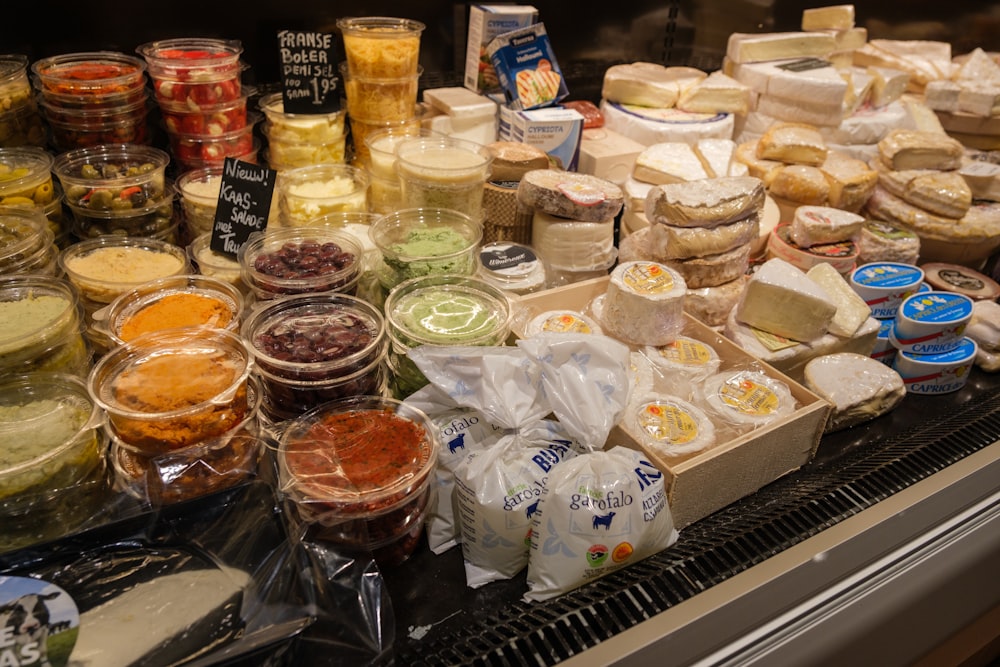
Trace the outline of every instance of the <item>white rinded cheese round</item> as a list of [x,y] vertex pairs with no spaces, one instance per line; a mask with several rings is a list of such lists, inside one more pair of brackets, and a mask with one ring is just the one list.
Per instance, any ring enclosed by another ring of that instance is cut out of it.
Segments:
[[827,433],[865,422],[887,413],[896,407],[906,394],[904,384],[898,372],[873,358],[862,354],[845,352],[820,356],[809,361],[804,368],[804,380],[806,387],[831,404],[833,408],[825,427]]
[[783,418],[791,414],[795,409],[795,400],[786,384],[760,371],[748,370],[733,370],[719,373],[706,379],[702,388],[707,405],[721,418],[726,422],[739,425],[762,426]]
[[732,139],[735,125],[734,114],[713,114],[691,113],[672,108],[645,107],[623,104],[602,100],[600,107],[605,119],[605,127],[647,146],[667,142],[684,142],[693,144],[701,139]]
[[645,348],[645,354],[660,369],[671,374],[679,374],[692,379],[702,379],[718,372],[721,361],[718,354],[712,346],[700,340],[685,336],[679,336],[674,340],[664,346],[649,346]]
[[551,310],[542,313],[531,319],[525,328],[525,334],[529,337],[543,332],[552,333],[572,333],[599,334],[603,333],[597,322],[583,314],[572,310]]
[[665,395],[644,396],[631,407],[627,416],[627,423],[634,435],[639,437],[642,444],[664,456],[677,456],[704,450],[716,444],[715,428],[711,420],[705,412],[691,403],[675,396]]
[[611,274],[602,309],[602,325],[606,332],[622,341],[639,345],[663,345],[674,339],[684,327],[683,303],[686,287],[683,277],[674,270],[662,264],[646,261],[635,261],[618,265]]
[[820,132],[828,144],[857,145],[875,145],[892,129],[906,126],[908,119],[908,113],[901,102],[896,101],[884,107],[879,108],[867,106],[861,108],[852,115],[847,117],[837,127],[819,127]]
[[575,271],[582,271],[607,267],[616,255],[614,244],[614,225],[612,221],[598,222],[578,221],[559,217],[536,210],[532,219],[531,232],[531,246],[554,268]]

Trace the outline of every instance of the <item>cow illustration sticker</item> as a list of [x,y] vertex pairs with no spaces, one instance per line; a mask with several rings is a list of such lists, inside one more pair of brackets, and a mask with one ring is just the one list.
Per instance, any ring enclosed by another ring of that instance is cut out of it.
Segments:
[[7,667],[31,667],[38,666],[65,667],[75,645],[79,628],[79,613],[74,600],[61,588],[53,584],[32,578],[0,576],[0,665]]

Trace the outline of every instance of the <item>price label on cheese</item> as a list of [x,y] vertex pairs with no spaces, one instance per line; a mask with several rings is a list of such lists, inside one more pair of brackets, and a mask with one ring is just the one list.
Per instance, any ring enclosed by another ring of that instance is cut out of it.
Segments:
[[334,35],[329,33],[281,30],[278,34],[278,46],[283,93],[284,112],[289,113],[329,113],[339,110],[341,93],[335,48]]
[[277,172],[266,167],[227,157],[225,161],[210,243],[210,249],[235,258],[251,233],[266,229]]

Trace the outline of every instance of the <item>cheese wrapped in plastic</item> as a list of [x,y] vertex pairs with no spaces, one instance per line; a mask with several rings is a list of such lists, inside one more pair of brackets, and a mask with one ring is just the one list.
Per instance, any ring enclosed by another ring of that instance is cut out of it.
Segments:
[[636,62],[625,64],[613,65],[605,70],[602,89],[602,99],[625,104],[632,104],[642,106],[667,108],[675,106],[680,96],[681,92],[705,79],[708,75],[700,70],[688,67],[670,67],[648,62]]
[[795,211],[789,232],[789,239],[802,249],[816,245],[843,242],[854,239],[859,233],[865,221],[864,217],[850,212],[827,206],[807,206],[799,206]]
[[659,223],[652,224],[648,233],[649,249],[651,256],[661,261],[718,255],[750,243],[758,238],[760,225],[758,216],[752,215],[746,218],[731,223],[709,227],[680,227]]
[[890,170],[879,160],[872,161],[878,170],[878,183],[889,192],[912,205],[939,216],[957,219],[963,217],[972,205],[972,192],[965,179],[959,171],[941,171],[932,169]]
[[825,161],[828,150],[822,135],[816,127],[805,123],[777,122],[772,124],[759,140],[757,148],[757,157],[761,159],[775,160],[789,164],[800,164],[814,166],[820,165]]
[[606,222],[614,219],[623,208],[624,194],[621,188],[613,182],[591,175],[552,169],[526,171],[518,185],[517,196],[519,208],[539,211],[555,216],[583,222]]
[[602,326],[609,334],[622,341],[640,345],[663,345],[674,339],[684,327],[683,302],[687,287],[681,275],[663,264],[647,261],[637,261],[619,265],[612,271],[602,311]]
[[879,153],[883,162],[889,169],[898,171],[914,169],[952,170],[960,168],[964,150],[960,142],[946,135],[925,131],[902,129],[891,130],[878,144]]
[[834,406],[825,427],[827,433],[844,429],[866,422],[888,413],[898,406],[906,394],[904,382],[898,372],[870,356],[853,353],[836,353],[815,358],[806,364],[804,374],[806,387]]
[[763,210],[765,195],[764,184],[759,178],[748,177],[725,177],[660,186],[651,189],[646,199],[645,214],[650,221],[681,227],[713,227],[760,215]]
[[761,265],[748,281],[736,310],[736,316],[739,321],[767,332],[802,342],[811,341],[824,335],[837,310],[837,306],[823,288],[808,278],[804,272],[782,259],[773,258]]

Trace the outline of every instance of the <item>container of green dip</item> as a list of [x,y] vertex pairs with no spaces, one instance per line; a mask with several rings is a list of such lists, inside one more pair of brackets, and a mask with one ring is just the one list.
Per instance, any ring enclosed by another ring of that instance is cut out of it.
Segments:
[[399,284],[389,292],[385,302],[385,309],[390,346],[388,362],[394,394],[404,398],[426,384],[427,380],[406,354],[407,350],[421,345],[482,346],[503,345],[509,334],[511,319],[511,304],[507,295],[501,290],[478,278],[445,274],[414,278]]
[[423,276],[440,274],[473,275],[478,267],[476,250],[482,239],[483,232],[481,223],[458,211],[432,208],[410,208],[388,213],[374,222],[369,231],[370,238],[380,253],[375,266],[375,272],[382,287],[387,290],[407,280]]

